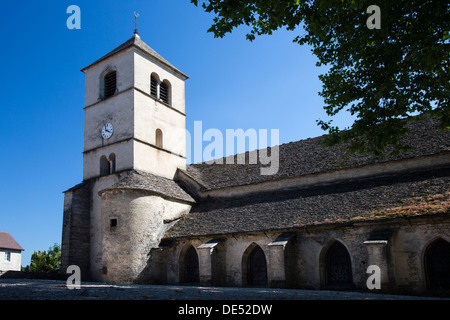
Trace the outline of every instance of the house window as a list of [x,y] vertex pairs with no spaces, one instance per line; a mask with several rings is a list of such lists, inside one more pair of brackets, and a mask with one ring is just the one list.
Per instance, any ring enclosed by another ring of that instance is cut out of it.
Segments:
[[11,260],[11,252],[7,251],[5,253],[5,260],[8,262],[12,261]]
[[110,97],[114,95],[116,90],[116,71],[109,71],[104,77],[104,98],[106,98]]
[[156,146],[160,148],[163,148],[163,134],[161,130],[159,129],[157,129],[155,134],[156,138]]

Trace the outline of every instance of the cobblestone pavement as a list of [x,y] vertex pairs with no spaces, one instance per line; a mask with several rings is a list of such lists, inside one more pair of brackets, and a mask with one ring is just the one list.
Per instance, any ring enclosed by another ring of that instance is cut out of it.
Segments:
[[351,292],[281,289],[265,288],[207,287],[196,286],[152,285],[140,285],[134,284],[126,285],[88,282],[82,283],[80,289],[68,289],[65,281],[51,280],[5,279],[0,279],[0,300],[435,300],[440,298],[393,295],[380,294],[367,292]]

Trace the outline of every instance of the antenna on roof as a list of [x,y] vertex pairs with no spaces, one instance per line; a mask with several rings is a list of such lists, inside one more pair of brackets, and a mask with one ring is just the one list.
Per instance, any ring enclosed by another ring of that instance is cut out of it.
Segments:
[[137,27],[138,23],[137,22],[137,18],[139,17],[139,13],[136,13],[134,10],[134,15],[135,19],[133,21],[135,24],[134,34],[138,34]]

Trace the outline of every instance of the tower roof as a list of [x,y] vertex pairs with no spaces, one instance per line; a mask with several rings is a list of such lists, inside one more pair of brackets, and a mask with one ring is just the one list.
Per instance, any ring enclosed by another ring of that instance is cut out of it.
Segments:
[[149,46],[145,42],[141,40],[139,35],[136,32],[131,38],[102,57],[81,70],[83,72],[90,67],[128,48],[133,46],[139,49],[145,53],[158,61],[173,71],[186,79],[189,77],[179,70],[160,55]]

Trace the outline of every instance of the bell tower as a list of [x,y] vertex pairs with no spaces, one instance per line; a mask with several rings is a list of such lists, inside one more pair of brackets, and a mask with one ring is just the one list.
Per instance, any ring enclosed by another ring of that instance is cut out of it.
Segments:
[[64,206],[62,248],[62,268],[74,264],[80,266],[83,279],[88,278],[98,281],[134,281],[148,275],[148,252],[157,246],[165,231],[171,224],[165,223],[188,213],[194,200],[182,191],[173,179],[178,168],[183,170],[186,166],[185,95],[185,81],[188,77],[167,61],[141,40],[136,31],[130,39],[93,63],[81,70],[85,75],[85,113],[83,167],[83,182],[64,192]]
[[167,178],[172,179],[177,168],[186,168],[185,119],[185,88],[184,81],[189,78],[167,61],[140,39],[136,31],[130,39],[93,63],[81,70],[85,75],[85,116],[83,166],[83,179],[86,180],[132,169],[143,171]]

